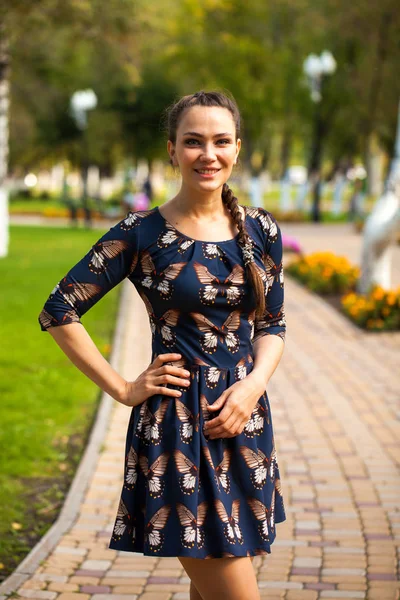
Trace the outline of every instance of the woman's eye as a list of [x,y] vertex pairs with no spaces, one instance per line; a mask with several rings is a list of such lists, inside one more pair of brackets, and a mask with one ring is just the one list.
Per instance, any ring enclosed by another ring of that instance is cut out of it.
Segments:
[[188,139],[187,138],[186,143],[190,145],[190,142],[194,142],[198,143],[198,140],[194,139]]
[[230,140],[226,139],[222,139],[218,141],[221,142],[224,144],[229,144],[230,142]]

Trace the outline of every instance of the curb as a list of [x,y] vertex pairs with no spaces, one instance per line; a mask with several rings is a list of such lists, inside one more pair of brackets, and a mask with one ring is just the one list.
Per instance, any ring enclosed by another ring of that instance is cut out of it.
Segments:
[[[103,392],[97,413],[86,448],[80,462],[58,518],[12,573],[0,584],[0,600],[11,594],[25,582],[36,570],[58,543],[63,534],[71,527],[79,512],[79,508],[85,494],[100,453],[100,448],[105,436],[109,422],[109,417],[115,402],[111,396]],[[114,333],[110,363],[113,368],[117,370],[120,364],[122,343],[125,333],[124,325],[129,303],[128,288],[129,283],[125,280],[122,286],[122,292],[118,312],[116,328]]]

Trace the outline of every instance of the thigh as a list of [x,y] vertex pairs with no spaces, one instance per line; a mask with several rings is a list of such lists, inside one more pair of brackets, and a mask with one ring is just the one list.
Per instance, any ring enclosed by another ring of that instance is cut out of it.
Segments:
[[250,557],[232,557],[209,559],[198,559],[186,557],[178,557],[186,572],[201,596],[205,600],[215,600],[216,596],[220,600],[253,600],[260,600],[256,576]]

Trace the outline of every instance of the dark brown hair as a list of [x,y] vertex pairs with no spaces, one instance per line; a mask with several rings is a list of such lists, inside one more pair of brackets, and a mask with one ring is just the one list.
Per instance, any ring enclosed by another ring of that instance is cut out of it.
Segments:
[[[174,145],[176,142],[176,134],[180,118],[185,110],[194,106],[215,106],[225,108],[231,112],[235,127],[235,137],[236,141],[240,137],[241,123],[241,118],[239,109],[233,97],[225,93],[214,91],[208,92],[200,91],[193,94],[184,96],[166,109],[166,126],[168,138]],[[222,200],[229,210],[236,225],[239,231],[238,242],[241,247],[251,244],[252,242],[238,206],[238,200],[227,183],[222,186]],[[256,317],[260,317],[264,314],[265,308],[265,294],[264,285],[254,260],[246,264],[246,273],[249,281],[253,288],[256,299]]]

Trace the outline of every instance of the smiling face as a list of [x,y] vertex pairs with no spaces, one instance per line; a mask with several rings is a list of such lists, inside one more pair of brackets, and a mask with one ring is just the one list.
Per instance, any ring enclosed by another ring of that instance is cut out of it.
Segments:
[[181,117],[177,128],[175,145],[170,139],[168,143],[168,151],[174,165],[179,167],[181,173],[184,186],[198,191],[211,192],[220,188],[229,178],[240,150],[241,140],[236,138],[235,125],[231,111],[223,107],[211,106],[201,106],[195,105],[185,110]]

